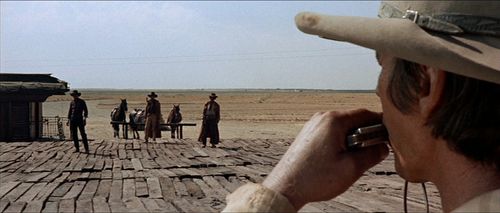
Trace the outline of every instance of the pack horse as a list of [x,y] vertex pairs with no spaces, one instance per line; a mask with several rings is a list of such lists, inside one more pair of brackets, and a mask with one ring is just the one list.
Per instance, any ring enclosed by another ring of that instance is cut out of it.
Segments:
[[167,123],[171,124],[171,138],[175,138],[175,133],[176,131],[178,135],[179,133],[177,124],[181,122],[182,120],[182,115],[180,112],[180,104],[174,105],[176,104],[174,104],[172,109],[169,114],[167,119]]
[[[121,99],[121,101],[120,105],[112,110],[110,116],[112,121],[125,122],[126,122],[126,111],[128,110],[127,106],[127,102],[126,99]],[[114,134],[113,137],[118,138],[119,138],[119,124],[112,124],[114,130]]]
[[132,131],[134,140],[135,139],[140,139],[139,130],[142,131],[144,130],[145,116],[145,111],[142,109],[133,109],[129,114],[129,118],[130,130]]

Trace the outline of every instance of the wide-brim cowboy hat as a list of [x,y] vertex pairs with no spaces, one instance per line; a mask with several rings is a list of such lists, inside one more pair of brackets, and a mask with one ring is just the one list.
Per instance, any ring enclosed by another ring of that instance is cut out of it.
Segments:
[[155,98],[158,97],[156,93],[155,95],[155,92],[151,92],[151,93],[147,95],[147,96],[151,98]]
[[73,90],[72,93],[70,93],[71,96],[75,96],[78,97],[82,95],[80,94],[82,93],[78,92],[78,90]]
[[211,93],[211,96],[210,94],[209,98],[213,98],[214,99],[218,97],[215,93]]
[[389,1],[380,3],[379,18],[332,16],[308,12],[299,13],[295,18],[296,25],[303,32],[329,39],[348,42],[421,64],[435,67],[464,76],[500,84],[500,1],[418,1],[396,2]]

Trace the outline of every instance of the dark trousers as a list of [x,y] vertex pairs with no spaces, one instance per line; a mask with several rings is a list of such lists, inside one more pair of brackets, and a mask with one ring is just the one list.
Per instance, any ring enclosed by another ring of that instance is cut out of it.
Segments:
[[79,145],[78,138],[77,129],[79,129],[82,139],[82,142],[86,151],[88,152],[89,150],[86,132],[85,131],[85,126],[83,121],[71,121],[70,124],[70,129],[75,147],[78,152],[79,150]]
[[203,145],[206,145],[207,141],[207,137],[211,138],[210,139],[210,143],[214,145],[218,144],[219,142],[219,134],[218,125],[217,121],[213,120],[207,120],[204,126],[205,130],[205,136],[203,136],[202,141]]

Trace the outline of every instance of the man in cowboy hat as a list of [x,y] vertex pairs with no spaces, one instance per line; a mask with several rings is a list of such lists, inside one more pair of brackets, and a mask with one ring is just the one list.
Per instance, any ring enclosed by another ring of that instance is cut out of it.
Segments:
[[213,148],[217,147],[215,145],[219,143],[219,133],[218,124],[220,120],[220,105],[214,100],[218,97],[215,93],[211,93],[209,97],[210,101],[209,101],[204,105],[203,114],[203,120],[201,130],[198,141],[203,143],[203,147],[206,147],[207,138],[210,138],[211,147]]
[[87,107],[85,101],[80,98],[81,94],[78,90],[73,90],[70,94],[73,98],[70,104],[70,107],[68,113],[68,123],[70,127],[70,131],[73,139],[75,148],[76,148],[76,152],[79,152],[79,145],[78,138],[77,129],[79,129],[82,139],[83,144],[85,149],[85,153],[89,154],[89,149],[86,132],[85,131],[86,119],[88,116],[88,112]]
[[154,93],[156,92],[150,92],[152,93],[148,94],[149,100],[147,100],[147,102],[145,114],[146,118],[145,129],[145,142],[149,142],[148,141],[149,138],[153,138],[153,141],[156,141],[156,138],[161,138],[161,129],[160,125],[161,113],[161,106],[160,102],[155,98],[159,97]]
[[345,139],[349,129],[381,122],[387,127],[390,143],[395,156],[395,168],[399,175],[407,181],[420,183],[433,182],[440,193],[443,212],[500,212],[500,5],[499,1],[480,2],[476,1],[425,1],[391,2],[382,2],[379,13],[380,19],[329,16],[312,13],[302,13],[296,16],[296,24],[301,31],[329,39],[349,42],[376,50],[377,59],[381,67],[377,90],[382,106],[383,114],[363,110],[317,113],[306,124],[281,160],[262,184],[247,184],[228,196],[228,205],[224,211],[296,211],[309,202],[332,199],[344,192],[367,170],[384,159],[388,154],[388,148],[384,143],[353,151],[346,151]]

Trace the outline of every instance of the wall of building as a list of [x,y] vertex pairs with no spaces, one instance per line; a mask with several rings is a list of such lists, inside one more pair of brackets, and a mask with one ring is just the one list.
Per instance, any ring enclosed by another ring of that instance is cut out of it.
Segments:
[[17,102],[0,102],[0,141],[21,141],[25,140],[28,141],[35,140],[40,137],[42,129],[41,125],[42,113],[41,102],[15,101]]

